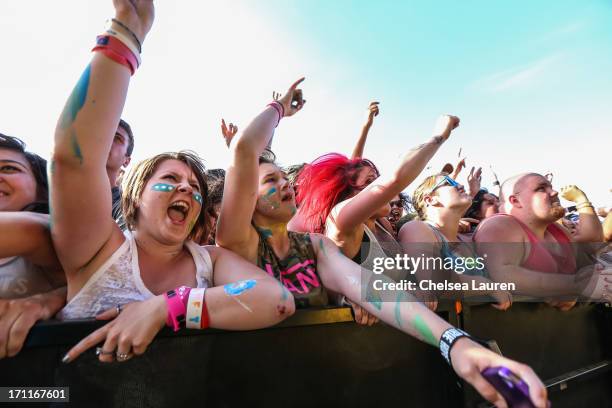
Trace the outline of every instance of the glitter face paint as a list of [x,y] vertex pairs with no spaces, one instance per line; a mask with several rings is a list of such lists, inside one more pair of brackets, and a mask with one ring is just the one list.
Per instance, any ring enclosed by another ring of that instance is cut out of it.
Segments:
[[153,191],[168,192],[172,192],[176,187],[172,185],[163,183],[156,183],[158,184],[154,184],[151,188]]

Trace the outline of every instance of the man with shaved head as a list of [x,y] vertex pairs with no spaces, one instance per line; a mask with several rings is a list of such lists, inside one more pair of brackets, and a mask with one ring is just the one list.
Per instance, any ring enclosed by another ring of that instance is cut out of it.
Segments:
[[[580,229],[573,235],[557,222],[566,213],[559,200],[559,193],[555,191],[547,178],[537,173],[525,173],[510,178],[501,184],[500,203],[500,213],[482,221],[474,236],[474,240],[478,245],[479,251],[482,255],[487,254],[487,267],[495,281],[516,282],[518,292],[545,297],[564,296],[577,297],[582,295],[589,296],[599,282],[598,273],[582,273],[576,275],[577,269],[575,251],[571,244],[577,242],[601,242],[603,238],[602,228],[592,205],[583,192],[573,185],[562,189],[563,197],[576,203],[580,218]],[[557,302],[556,305],[564,309],[570,308],[573,302]]]

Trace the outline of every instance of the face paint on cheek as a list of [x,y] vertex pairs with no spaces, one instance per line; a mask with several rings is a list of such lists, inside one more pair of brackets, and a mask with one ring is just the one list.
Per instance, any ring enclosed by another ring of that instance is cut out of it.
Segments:
[[161,183],[156,183],[158,184],[154,184],[151,188],[153,191],[166,192],[170,192],[174,190],[175,188],[175,186],[169,184]]
[[294,206],[291,210],[291,215],[294,216],[297,212],[297,208],[295,207]]
[[193,195],[194,200],[198,202],[201,206],[203,203],[203,199],[201,194],[197,192],[194,192]]
[[266,194],[266,197],[268,197],[275,193],[277,191],[275,187],[271,188]]

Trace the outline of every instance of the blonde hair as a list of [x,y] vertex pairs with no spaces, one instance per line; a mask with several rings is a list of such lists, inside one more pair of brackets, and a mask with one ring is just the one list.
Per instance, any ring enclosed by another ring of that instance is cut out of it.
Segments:
[[414,207],[417,212],[418,216],[421,220],[425,220],[426,218],[425,210],[426,206],[425,201],[425,196],[429,195],[436,184],[438,177],[448,175],[445,171],[437,174],[429,176],[420,184],[414,192],[412,198],[412,202]]
[[136,205],[139,201],[145,186],[148,181],[153,175],[161,163],[167,160],[177,160],[186,164],[193,172],[199,184],[203,201],[201,210],[194,227],[187,238],[191,239],[199,234],[207,234],[208,224],[207,220],[208,216],[207,207],[209,203],[206,171],[201,159],[195,152],[185,150],[177,152],[166,152],[141,161],[135,166],[123,177],[121,185],[122,189],[121,202],[121,207],[126,226],[130,231],[134,231],[138,215],[138,210]]

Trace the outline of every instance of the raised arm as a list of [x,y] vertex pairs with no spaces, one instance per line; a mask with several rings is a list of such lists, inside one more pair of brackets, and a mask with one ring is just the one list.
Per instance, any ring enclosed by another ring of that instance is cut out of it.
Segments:
[[[329,238],[317,234],[311,234],[313,245],[317,253],[317,267],[323,283],[327,289],[341,293],[386,323],[418,339],[435,347],[439,347],[441,337],[444,331],[452,327],[449,323],[442,319],[406,292],[398,291],[395,302],[365,301],[361,291],[363,278],[369,282],[374,276],[372,272],[365,270],[344,256]],[[501,404],[503,398],[481,376],[481,371],[490,366],[507,366],[528,383],[532,400],[539,407],[546,407],[546,390],[537,376],[529,367],[498,355],[488,350],[469,339],[459,339],[450,352],[452,367],[458,375],[468,382],[485,398],[491,402]],[[375,277],[388,282],[393,282],[382,274]]]
[[[116,226],[111,216],[111,188],[106,170],[106,163],[124,104],[130,78],[130,68],[110,58],[102,52],[94,52],[91,62],[85,69],[67,102],[56,127],[51,172],[52,233],[58,255],[68,274],[88,263],[109,239]],[[115,18],[131,30],[142,44],[152,24],[154,12],[152,0],[114,0]],[[114,21],[112,29],[128,38],[131,34]]]
[[561,192],[561,196],[567,200],[575,203],[579,214],[579,227],[573,236],[573,240],[576,242],[588,243],[603,242],[603,231],[602,226],[596,213],[594,207],[584,192],[574,185],[562,187]]
[[432,138],[420,145],[410,150],[403,158],[395,173],[388,179],[379,178],[372,183],[354,197],[341,204],[334,219],[335,224],[340,232],[349,233],[367,220],[379,209],[390,201],[416,179],[429,161],[440,147],[443,142],[447,140],[451,133],[459,124],[459,117],[444,115],[438,119]]
[[351,159],[362,158],[363,156],[364,149],[368,134],[373,122],[374,117],[379,115],[379,111],[378,102],[371,102],[368,108],[367,116],[366,121],[362,128],[359,139],[353,150],[351,157]]
[[[216,233],[216,243],[220,246],[230,249],[244,256],[249,242],[253,242],[257,233],[251,225],[251,221],[257,200],[258,186],[258,175],[259,157],[266,147],[270,145],[274,130],[279,120],[279,111],[272,106],[267,106],[258,116],[253,119],[240,135],[236,137],[230,146],[232,157],[231,162],[226,172],[223,197]],[[302,108],[301,91],[297,87],[305,78],[301,78],[292,85],[284,96],[277,101],[282,105],[284,117],[291,116]],[[294,107],[291,102],[297,97],[299,101]]]

